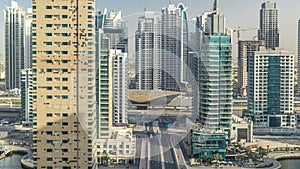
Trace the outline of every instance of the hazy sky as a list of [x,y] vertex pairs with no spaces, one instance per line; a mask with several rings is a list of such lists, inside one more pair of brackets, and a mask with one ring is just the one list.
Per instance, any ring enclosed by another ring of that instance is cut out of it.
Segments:
[[[259,24],[259,10],[262,3],[267,1],[257,0],[220,0],[220,11],[225,14],[226,18],[227,26],[233,29],[237,29],[239,26],[243,29],[250,28],[258,28]],[[300,0],[276,0],[277,6],[279,10],[280,46],[288,50],[296,52],[297,42],[297,22],[300,17]],[[121,10],[123,17],[127,20],[130,27],[136,26],[135,19],[143,14],[144,9],[160,12],[162,7],[166,7],[169,3],[169,0],[96,0],[97,9],[102,10],[106,7],[109,10]],[[172,0],[170,1],[176,5],[181,1],[188,9],[188,17],[193,18],[205,11],[211,10],[213,5],[213,0]],[[241,33],[241,39],[250,39],[258,33],[254,30],[250,31],[244,32]],[[31,7],[31,0],[15,0],[25,8]],[[6,6],[10,4],[10,0],[0,0],[0,9],[4,10]],[[3,12],[1,12],[0,18],[1,34],[0,36],[3,37]],[[133,36],[135,29],[129,29],[129,36]],[[2,52],[3,50],[3,41],[0,45]],[[234,33],[234,38],[237,36]]]

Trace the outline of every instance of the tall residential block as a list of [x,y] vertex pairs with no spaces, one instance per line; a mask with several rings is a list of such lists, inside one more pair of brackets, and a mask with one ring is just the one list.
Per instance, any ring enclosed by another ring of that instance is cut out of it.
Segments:
[[[127,23],[122,19],[122,15],[121,11],[111,11],[107,14],[105,13],[107,13],[106,9],[105,9],[103,14],[97,14],[100,20],[101,16],[102,18],[102,24],[103,30],[105,34],[110,40],[110,49],[118,49],[122,51],[123,52],[127,52],[128,50],[128,42]],[[101,24],[97,25],[100,26]]]
[[21,72],[21,91],[22,115],[22,120],[27,122],[30,121],[32,122],[33,116],[32,112],[33,110],[33,106],[32,89],[33,89],[32,82],[32,70],[30,69],[23,69]]
[[13,1],[12,0],[11,4],[12,5],[5,10],[4,11],[4,18],[5,40],[5,69],[6,75],[5,73],[6,89],[8,90],[21,87],[21,70],[24,69],[24,54],[25,56],[24,49],[24,39],[25,13],[23,9],[23,7],[19,6],[17,2]]
[[177,91],[181,89],[183,83],[187,82],[187,69],[188,47],[188,23],[186,9],[183,4],[179,4],[178,7],[175,7],[174,4],[169,4],[169,6],[165,8],[162,8],[161,27],[162,25],[161,32],[161,46],[162,53],[161,60],[162,66],[161,64],[162,74],[162,90]]
[[300,77],[299,79],[300,75],[300,70],[299,72],[300,68],[300,20],[298,20],[298,45],[297,43],[298,51],[297,49],[298,53],[298,79],[297,88],[298,86],[297,91],[297,96],[300,97]]
[[91,169],[96,168],[95,154],[96,150],[96,105],[95,82],[95,42],[94,38],[95,34],[94,19],[94,0],[32,0],[33,13],[32,18],[32,76],[33,90],[32,94],[33,100],[33,163],[35,168],[84,168]]
[[263,40],[267,49],[271,48],[272,49],[276,49],[274,48],[279,47],[279,32],[278,13],[278,9],[276,8],[276,4],[277,3],[268,1],[268,2],[263,3],[260,10],[260,18],[258,35],[259,40]]
[[28,8],[25,17],[25,49],[24,68],[27,69],[31,68],[32,64],[32,18],[32,8]]
[[107,38],[102,29],[98,29],[96,39],[96,71],[97,69],[96,78],[96,91],[97,97],[96,95],[97,101],[97,139],[106,139],[110,138],[110,130],[112,126],[112,70],[112,60],[110,56],[110,41],[108,37]]
[[232,110],[232,95],[233,91],[232,86],[232,50],[231,31],[225,27],[225,19],[224,14],[220,13],[218,9],[218,1],[216,0],[215,3],[214,10],[210,13],[204,13],[206,19],[203,21],[207,22],[200,25],[206,26],[202,30],[200,42],[200,53],[198,82],[199,86],[199,102],[197,107],[199,108],[199,121],[204,128],[211,129],[212,131],[217,130],[221,130],[225,132],[228,137],[230,134],[230,129]]
[[258,51],[260,47],[264,46],[263,41],[247,40],[245,41],[239,41],[238,44],[238,96],[241,97],[246,97],[247,95],[247,55],[251,52]]
[[144,16],[140,17],[138,21],[138,29],[135,34],[135,46],[136,56],[135,60],[136,82],[136,89],[141,90],[156,90],[160,89],[161,77],[161,22],[160,15],[155,14],[154,12],[146,11]]
[[128,62],[127,53],[124,53],[120,50],[110,50],[110,57],[112,60],[112,84],[113,92],[112,90],[113,100],[112,98],[113,106],[112,121],[114,126],[118,125],[119,124],[126,124],[127,122],[127,116],[128,96]]
[[287,51],[281,50],[267,50],[261,47],[260,51],[252,52],[248,55],[248,109],[251,116],[253,117],[254,125],[260,127],[295,127],[296,123],[296,116],[294,113],[293,105],[294,101],[294,64],[295,58],[293,53]]

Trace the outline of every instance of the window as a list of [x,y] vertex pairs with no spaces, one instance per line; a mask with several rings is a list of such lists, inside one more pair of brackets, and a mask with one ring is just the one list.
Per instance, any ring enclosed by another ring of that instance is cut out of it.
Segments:
[[64,95],[63,94],[62,99],[68,99],[68,95]]
[[63,51],[60,53],[64,54],[68,54],[68,51]]
[[61,45],[69,45],[69,43],[67,42],[62,42]]
[[45,42],[46,45],[52,45],[52,42]]
[[62,6],[62,10],[63,8],[64,10],[69,8],[67,7],[69,6]]
[[36,27],[36,24],[32,24],[32,27]]
[[48,77],[47,76],[46,81],[52,81],[52,78]]
[[52,27],[52,24],[46,24],[46,27]]
[[68,122],[62,122],[62,126],[68,126]]
[[46,6],[46,9],[52,9],[52,6]]
[[94,17],[92,15],[88,15],[88,18],[91,19]]
[[62,81],[68,81],[68,78],[62,78]]
[[45,18],[52,18],[52,15],[45,15]]
[[46,36],[52,36],[52,33],[45,33]]
[[47,160],[48,161],[53,161],[53,158],[52,157],[48,157]]
[[32,6],[32,9],[36,9],[36,6]]
[[63,33],[61,34],[63,37],[67,37],[68,35],[68,33]]
[[47,51],[44,53],[48,54],[52,54],[52,51]]
[[36,33],[32,33],[32,36],[36,36]]
[[32,15],[32,18],[36,18],[36,15]]
[[68,87],[67,86],[63,86],[62,89],[63,90],[68,90]]
[[52,99],[52,96],[51,95],[47,95],[46,98],[48,99]]
[[93,24],[88,24],[88,28],[93,28]]
[[68,24],[62,24],[62,27],[68,27]]
[[62,18],[68,18],[68,15],[62,15]]

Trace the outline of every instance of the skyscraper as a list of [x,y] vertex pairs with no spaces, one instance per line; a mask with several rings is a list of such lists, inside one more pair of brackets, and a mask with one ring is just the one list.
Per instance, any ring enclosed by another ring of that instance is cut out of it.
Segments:
[[33,87],[32,80],[32,70],[30,69],[23,69],[21,72],[21,93],[22,111],[22,120],[27,122],[30,121],[32,122],[33,116],[32,117],[33,107],[32,109],[33,104],[32,91]]
[[33,37],[32,41],[33,47],[32,51],[33,111],[33,163],[35,168],[86,168],[91,169],[95,168],[96,136],[96,116],[95,111],[96,107],[95,88],[95,55],[94,34],[95,30],[94,25],[94,0],[66,0],[57,2],[52,0],[32,0],[33,15],[32,32]]
[[107,9],[105,8],[103,12],[99,11],[98,10],[95,16],[96,20],[95,21],[96,26],[96,30],[100,29],[104,29],[104,23],[106,19],[107,15]]
[[277,47],[279,47],[279,40],[278,15],[278,11],[276,7],[276,3],[274,3],[269,1],[264,3],[263,3],[260,10],[260,19],[258,35],[259,40],[264,40],[265,46],[268,50],[269,48],[273,49]]
[[102,29],[98,29],[96,39],[96,66],[97,70],[96,77],[97,81],[96,82],[97,103],[98,107],[97,108],[97,139],[108,139],[110,136],[110,130],[112,126],[112,85],[112,60],[110,56],[110,42],[108,36],[107,38]]
[[[110,40],[110,49],[118,49],[122,51],[122,52],[126,52],[128,51],[127,46],[128,46],[127,31],[127,26],[126,22],[122,20],[122,18],[121,11],[112,11],[114,10],[110,11],[108,15],[105,13],[104,12],[102,18],[104,19],[104,23],[103,21],[101,22],[105,24],[103,26],[103,30],[105,34]],[[103,11],[106,12],[106,11],[107,10]]]
[[246,97],[247,95],[247,55],[251,52],[258,51],[260,47],[264,46],[263,45],[263,41],[247,40],[249,41],[239,41],[238,44],[238,96],[242,97]]
[[32,8],[28,8],[25,17],[25,49],[24,68],[26,69],[31,68],[32,64],[31,62],[32,60],[32,28]]
[[298,20],[298,84],[297,82],[298,87],[297,94],[299,98],[300,96],[300,77],[299,79],[300,75],[300,70],[299,72],[300,68],[300,20]]
[[6,75],[5,73],[6,79],[5,77],[6,85],[6,89],[11,90],[9,89],[20,88],[21,86],[21,70],[24,69],[24,35],[25,13],[23,9],[23,7],[19,6],[17,2],[13,1],[12,0],[11,4],[12,5],[5,10],[4,11],[5,33],[5,61]]
[[138,23],[138,29],[135,34],[135,40],[136,46],[135,44],[136,56],[135,60],[136,82],[136,88],[139,90],[156,90],[160,89],[161,77],[161,23],[160,16],[155,14],[154,12],[146,11],[145,12],[144,16],[140,17]]
[[296,121],[296,116],[293,111],[294,95],[294,54],[290,52],[282,50],[267,50],[261,47],[260,51],[252,52],[248,55],[248,109],[250,114],[254,119],[254,124],[260,127],[295,127]]
[[206,23],[200,24],[206,26],[202,30],[200,45],[199,77],[199,121],[203,126],[205,128],[215,130],[222,129],[229,137],[230,130],[232,107],[232,52],[231,31],[225,27],[225,19],[224,14],[220,13],[218,9],[218,0],[215,1],[214,10],[210,13],[203,13],[207,16]]
[[113,110],[112,117],[113,125],[122,124],[126,124],[127,122],[127,115],[128,95],[128,62],[127,53],[123,53],[121,50],[110,50],[110,57],[112,60],[112,70],[111,68],[113,80],[112,83],[113,92],[112,90],[113,97],[112,101],[113,105]]
[[178,91],[180,90],[182,83],[186,82],[187,65],[188,49],[188,23],[186,9],[183,4],[179,4],[178,7],[175,7],[174,4],[169,4],[168,8],[162,8],[162,27],[161,32],[162,38],[161,36],[162,62],[162,67],[161,65],[162,73],[162,90]]

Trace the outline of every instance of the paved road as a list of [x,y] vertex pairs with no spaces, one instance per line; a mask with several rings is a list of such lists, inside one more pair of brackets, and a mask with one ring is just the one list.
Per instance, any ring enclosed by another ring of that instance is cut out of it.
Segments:
[[150,169],[160,169],[162,168],[162,164],[161,159],[162,159],[160,150],[159,141],[159,137],[155,137],[152,139],[150,139]]
[[178,169],[177,164],[173,148],[170,142],[170,136],[172,135],[164,133],[163,133],[161,137],[161,141],[163,148],[164,155],[164,159],[165,169]]

